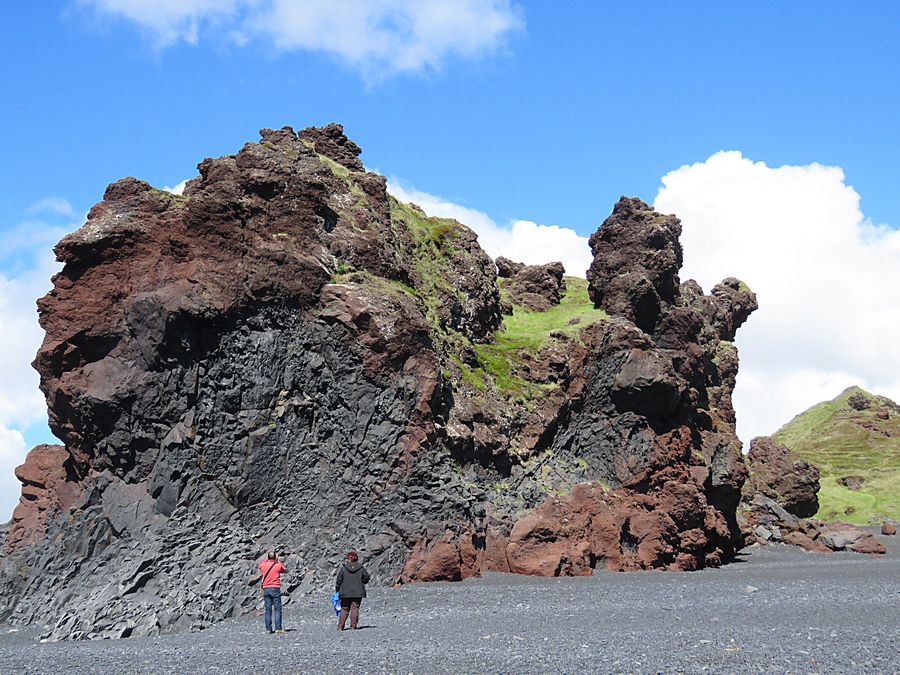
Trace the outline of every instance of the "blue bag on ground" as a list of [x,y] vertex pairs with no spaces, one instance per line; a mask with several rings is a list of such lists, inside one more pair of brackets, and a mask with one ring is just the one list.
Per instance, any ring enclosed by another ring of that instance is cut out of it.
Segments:
[[337,615],[339,615],[341,610],[340,594],[336,590],[336,592],[332,594],[330,599],[333,607]]

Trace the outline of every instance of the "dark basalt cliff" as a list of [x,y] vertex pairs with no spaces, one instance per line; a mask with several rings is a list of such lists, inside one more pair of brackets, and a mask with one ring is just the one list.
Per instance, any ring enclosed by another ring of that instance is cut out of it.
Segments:
[[111,185],[81,228],[55,248],[64,268],[38,306],[46,337],[35,361],[60,446],[36,447],[20,471],[24,494],[7,534],[0,571],[0,617],[18,623],[49,619],[44,636],[53,639],[135,635],[194,628],[253,609],[257,599],[254,561],[267,546],[289,551],[290,593],[324,588],[344,550],[357,547],[378,584],[464,578],[491,569],[544,575],[589,574],[593,568],[690,570],[726,562],[742,541],[735,515],[746,471],[735,432],[731,395],[738,366],[733,333],[756,307],[754,295],[737,280],[727,279],[706,296],[694,282],[678,283],[680,222],[624,197],[593,237],[589,289],[554,265],[517,267],[498,284],[497,269],[465,225],[428,215],[387,195],[384,177],[366,172],[340,126],[269,131],[234,155],[204,160],[180,197],[129,177]]

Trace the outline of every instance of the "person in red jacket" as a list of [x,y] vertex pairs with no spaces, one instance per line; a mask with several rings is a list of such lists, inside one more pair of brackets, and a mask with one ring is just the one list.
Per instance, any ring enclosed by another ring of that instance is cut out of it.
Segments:
[[[288,571],[279,560],[275,551],[269,551],[266,558],[257,565],[262,575],[262,584],[265,612],[264,616],[265,626],[268,633],[283,633],[282,626],[282,608],[280,575]],[[272,623],[272,616],[274,608],[274,631]]]

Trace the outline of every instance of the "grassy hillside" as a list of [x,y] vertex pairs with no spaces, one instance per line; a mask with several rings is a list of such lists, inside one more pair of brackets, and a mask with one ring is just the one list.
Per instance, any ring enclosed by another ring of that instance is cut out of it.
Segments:
[[[774,438],[817,466],[821,472],[820,507],[817,517],[825,519],[841,519],[860,524],[882,521],[887,518],[900,520],[900,408],[887,399],[869,394],[858,387],[850,387],[833,400],[820,403],[797,416],[775,433]],[[864,481],[859,490],[852,490],[839,483],[840,478],[859,475]],[[853,395],[864,395],[871,403],[867,409],[855,410],[848,402]]]

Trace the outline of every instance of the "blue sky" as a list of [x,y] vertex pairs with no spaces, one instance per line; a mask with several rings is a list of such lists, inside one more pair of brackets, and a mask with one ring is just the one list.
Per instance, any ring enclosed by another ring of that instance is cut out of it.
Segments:
[[62,195],[82,211],[100,198],[105,184],[124,175],[137,175],[159,185],[188,176],[202,157],[233,152],[262,126],[303,126],[339,120],[363,148],[366,163],[503,219],[521,215],[590,232],[621,193],[653,196],[663,173],[728,148],[776,165],[816,162],[841,166],[863,199],[863,210],[877,222],[900,222],[897,159],[900,154],[900,40],[900,2],[820,2],[720,3],[618,2],[516,3],[523,27],[506,35],[505,48],[485,58],[447,60],[439,72],[403,74],[373,84],[329,54],[278,51],[261,41],[236,48],[211,30],[194,45],[182,43],[157,50],[154,39],[126,20],[99,17],[77,3],[3,3],[4,148],[15,161],[3,162],[0,198],[1,213],[13,215],[49,193]]
[[[75,227],[109,182],[131,174],[162,188],[190,177],[202,158],[235,152],[262,127],[303,126],[338,121],[363,148],[365,164],[393,178],[393,185],[438,210],[461,215],[486,239],[477,223],[507,232],[505,241],[528,242],[517,222],[560,226],[572,242],[591,234],[622,193],[679,206],[688,238],[708,240],[710,231],[776,235],[803,219],[807,239],[830,227],[859,249],[859,270],[891,270],[900,259],[893,232],[900,223],[900,124],[900,2],[532,2],[524,0],[467,0],[427,2],[424,34],[405,24],[416,2],[388,0],[389,16],[363,16],[353,0],[296,0],[311,10],[298,16],[287,0],[266,0],[251,10],[240,0],[69,0],[61,2],[4,3],[0,9],[3,151],[0,185],[0,294],[7,293],[4,320],[31,321],[28,308],[52,271],[47,252],[55,239]],[[871,332],[851,335],[790,376],[758,369],[756,399],[747,394],[748,420],[773,382],[807,393],[787,397],[752,428],[762,433],[843,383],[860,382],[893,394],[900,376],[878,379],[878,367],[857,354],[843,361],[841,345],[875,336],[893,339],[897,324],[861,322]],[[19,431],[27,447],[50,436],[40,413],[25,414],[9,403],[34,384],[11,364],[1,361],[0,379],[17,383],[0,393],[0,429]],[[785,221],[795,181],[797,201],[825,205],[814,218],[804,209]],[[734,205],[760,202],[767,208],[748,221],[721,215],[752,211]],[[762,272],[736,258],[733,263],[767,287]],[[260,15],[270,5],[288,12],[289,21]],[[896,312],[890,287],[877,302]],[[720,273],[697,260],[691,274]],[[804,278],[840,259],[823,257]],[[33,334],[20,345],[23,354],[36,350]],[[755,353],[775,354],[780,346],[769,342]],[[782,264],[807,256],[797,249]],[[711,248],[708,259],[731,259]]]

